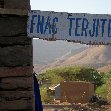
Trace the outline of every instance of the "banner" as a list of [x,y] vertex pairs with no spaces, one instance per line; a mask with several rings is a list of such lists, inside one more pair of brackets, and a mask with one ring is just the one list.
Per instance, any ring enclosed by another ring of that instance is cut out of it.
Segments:
[[43,11],[35,10],[37,11],[32,10],[29,14],[28,24],[27,31],[28,37],[32,38],[36,38],[50,40],[65,40],[69,41],[82,43],[89,44],[110,44],[111,42],[111,15],[103,14],[93,14],[79,13],[75,13],[57,12],[47,11]]

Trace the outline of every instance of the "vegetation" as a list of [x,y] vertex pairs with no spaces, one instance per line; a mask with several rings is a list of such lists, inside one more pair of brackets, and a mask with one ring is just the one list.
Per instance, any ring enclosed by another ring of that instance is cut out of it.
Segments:
[[[97,93],[98,91],[98,95],[99,94],[102,84],[105,83],[105,80],[103,76],[103,74],[99,73],[94,69],[93,68],[79,67],[66,67],[62,68],[58,68],[51,70],[46,71],[46,73],[40,74],[38,77],[38,81],[39,79],[41,93],[42,101],[44,102],[48,102],[52,101],[52,97],[50,93],[49,95],[48,88],[50,86],[54,86],[58,84],[63,81],[84,81],[93,82],[98,90]],[[106,78],[108,78],[107,75]]]
[[96,93],[97,94],[101,97],[108,101],[109,102],[111,102],[111,71],[110,71],[106,73],[105,72],[103,79],[104,81],[103,85],[97,88]]
[[46,103],[49,102],[53,101],[53,99],[51,95],[48,91],[48,87],[50,86],[54,86],[58,84],[63,81],[84,81],[93,82],[95,85],[95,91],[98,96],[99,97],[100,97],[104,100],[109,101],[107,102],[111,102],[111,86],[110,88],[111,82],[111,71],[110,71],[106,73],[100,73],[96,70],[92,68],[80,67],[66,67],[62,68],[58,68],[51,70],[46,71],[46,73],[40,74],[38,77],[38,78],[40,85],[40,89],[41,93],[42,101]]
[[40,88],[41,95],[42,99],[41,97],[42,101],[42,102],[47,103],[51,102],[53,99],[50,95],[51,94],[47,92],[47,88],[43,86]]
[[[50,85],[56,85],[63,81],[82,81],[93,82],[96,86],[96,87],[101,85],[103,84],[103,80],[101,74],[96,71],[96,70],[92,68],[80,67],[67,67],[63,68],[59,68],[51,70],[46,71],[46,73],[42,74],[38,77],[39,79],[39,81],[45,81],[45,84],[47,84],[48,81],[50,83]],[[47,83],[46,80],[47,80],[48,80]]]

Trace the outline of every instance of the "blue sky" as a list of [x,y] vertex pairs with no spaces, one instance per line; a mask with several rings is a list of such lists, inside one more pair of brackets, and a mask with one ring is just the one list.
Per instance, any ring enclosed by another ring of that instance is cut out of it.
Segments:
[[85,13],[100,14],[111,14],[111,0],[30,0],[31,4],[31,9],[34,10],[50,11],[62,12],[77,13]]

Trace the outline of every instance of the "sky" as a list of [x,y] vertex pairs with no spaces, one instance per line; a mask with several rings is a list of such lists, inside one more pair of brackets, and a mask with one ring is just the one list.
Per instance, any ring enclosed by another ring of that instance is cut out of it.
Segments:
[[62,12],[77,13],[84,13],[99,14],[111,14],[111,0],[30,0],[31,6],[31,10],[35,10],[48,11]]

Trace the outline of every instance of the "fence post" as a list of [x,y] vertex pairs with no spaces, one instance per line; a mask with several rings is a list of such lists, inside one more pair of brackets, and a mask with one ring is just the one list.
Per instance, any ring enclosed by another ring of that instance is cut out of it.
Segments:
[[28,38],[27,37],[27,24],[28,10],[30,5],[30,1],[28,0],[0,0],[0,111],[33,111],[33,81],[32,77],[33,69],[32,57],[33,59],[32,50],[32,40]]

